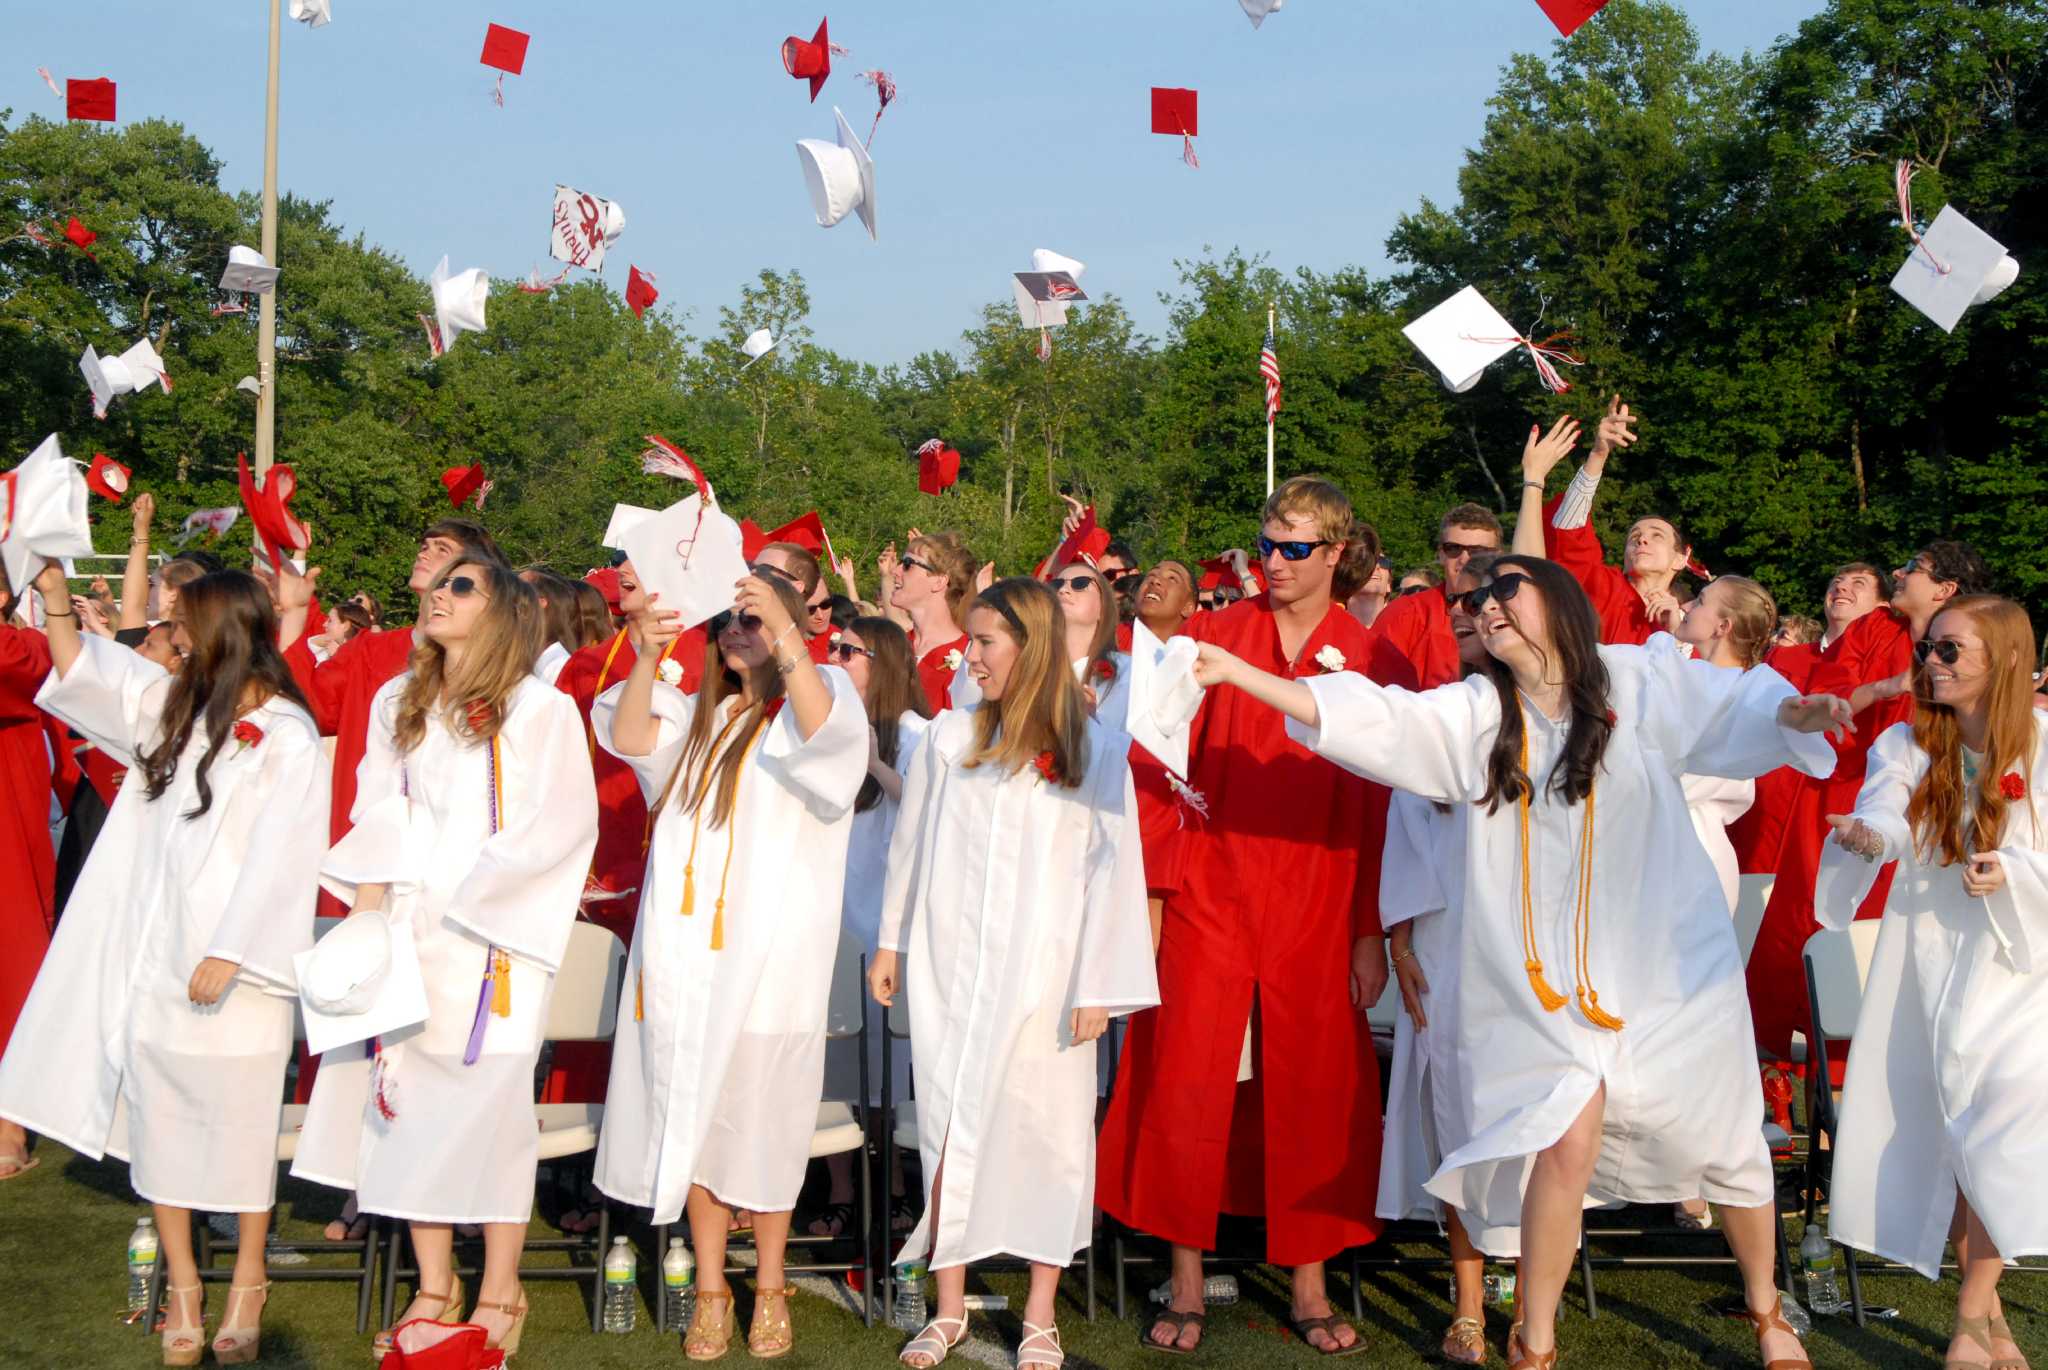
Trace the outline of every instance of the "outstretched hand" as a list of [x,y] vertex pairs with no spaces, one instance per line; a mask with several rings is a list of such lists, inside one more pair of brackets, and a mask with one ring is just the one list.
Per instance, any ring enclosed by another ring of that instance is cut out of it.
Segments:
[[1192,670],[1196,683],[1206,689],[1229,682],[1236,670],[1244,664],[1231,653],[1212,642],[1204,641],[1198,644],[1198,654]]
[[1636,440],[1630,408],[1617,393],[1611,399],[1606,413],[1598,424],[1589,457],[1604,460],[1614,448],[1628,448]]
[[1795,732],[1825,734],[1839,743],[1855,732],[1850,702],[1837,696],[1825,694],[1795,696],[1782,701],[1776,714],[1779,725]]
[[1543,483],[1558,463],[1575,447],[1581,432],[1579,419],[1566,413],[1557,419],[1547,435],[1543,433],[1539,425],[1532,425],[1522,455],[1522,472],[1525,481]]
[[1844,850],[1869,862],[1882,853],[1884,844],[1878,833],[1862,820],[1849,815],[1829,814],[1825,819],[1832,829],[1832,840]]

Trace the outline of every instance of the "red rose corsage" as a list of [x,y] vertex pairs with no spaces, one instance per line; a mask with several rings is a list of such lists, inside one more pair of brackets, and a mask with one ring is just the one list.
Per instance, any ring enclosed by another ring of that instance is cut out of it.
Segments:
[[481,733],[488,725],[494,716],[492,708],[487,701],[478,700],[471,703],[466,712],[467,725],[472,733]]
[[770,701],[765,705],[763,714],[764,722],[772,721],[779,715],[786,702],[786,696],[776,698]]
[[1102,680],[1113,680],[1115,676],[1115,666],[1111,660],[1104,658],[1096,661],[1093,666],[1091,672],[1094,678]]
[[2024,779],[2016,772],[2007,772],[1999,781],[2000,792],[2008,801],[2019,801],[2027,796],[2027,787]]
[[1036,756],[1032,763],[1048,783],[1056,783],[1059,779],[1059,772],[1054,753],[1050,749]]
[[1618,725],[1618,714],[1612,709],[1608,709],[1605,714],[1606,721],[1610,727]]
[[265,735],[262,729],[246,719],[234,723],[232,730],[232,736],[238,745],[237,749],[238,753],[253,747],[260,743]]

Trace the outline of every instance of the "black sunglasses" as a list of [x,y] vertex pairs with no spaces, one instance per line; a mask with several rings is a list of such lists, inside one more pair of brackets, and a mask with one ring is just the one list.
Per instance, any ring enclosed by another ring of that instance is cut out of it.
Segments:
[[1411,595],[1425,592],[1435,587],[1429,585],[1425,583],[1403,587],[1397,591],[1396,597],[1406,597]]
[[758,616],[751,614],[737,614],[729,610],[714,616],[709,625],[709,633],[714,638],[720,635],[736,621],[741,630],[751,632],[758,631],[762,626],[762,621]]
[[449,578],[444,584],[451,595],[458,598],[464,598],[474,594],[487,598],[483,593],[481,583],[475,578],[463,574]]
[[1494,600],[1504,605],[1515,597],[1522,585],[1531,578],[1527,575],[1510,572],[1459,596],[1459,601],[1468,616],[1476,618],[1489,600]]
[[1056,592],[1062,589],[1071,589],[1077,593],[1092,586],[1093,579],[1084,573],[1077,573],[1067,577],[1054,579],[1047,583]]
[[1307,558],[1315,549],[1329,545],[1328,540],[1275,540],[1261,533],[1257,542],[1261,559],[1269,558],[1277,551],[1285,561],[1298,562]]
[[905,553],[899,558],[901,568],[907,570],[913,568],[923,570],[929,573],[935,573],[934,569],[928,564]]
[[1443,541],[1438,544],[1438,553],[1447,560],[1493,552],[1498,549],[1491,545],[1469,544],[1450,541]]
[[1925,665],[1931,657],[1948,666],[1955,665],[1964,649],[1961,645],[1951,640],[1922,639],[1914,644],[1914,651],[1917,662]]
[[1120,591],[1138,585],[1144,578],[1144,573],[1134,569],[1110,578],[1112,585]]
[[857,655],[873,659],[874,650],[844,642],[835,642],[830,645],[829,650],[830,655],[842,664],[848,663]]

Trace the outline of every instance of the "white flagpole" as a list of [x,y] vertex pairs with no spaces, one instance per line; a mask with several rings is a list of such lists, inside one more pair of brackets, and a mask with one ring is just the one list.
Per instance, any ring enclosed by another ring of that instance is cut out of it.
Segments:
[[[1274,418],[1269,405],[1266,438],[1266,494],[1270,499],[1275,485],[1275,445]],[[1273,331],[1275,314],[1273,305],[1269,300],[1268,321],[1268,330],[1269,336]]]
[[[270,265],[279,265],[277,238],[277,132],[281,17],[280,0],[270,0],[269,13],[265,148],[260,248]],[[259,384],[254,468],[257,479],[266,483],[273,457],[276,402],[275,345],[276,288],[259,295],[258,380]]]

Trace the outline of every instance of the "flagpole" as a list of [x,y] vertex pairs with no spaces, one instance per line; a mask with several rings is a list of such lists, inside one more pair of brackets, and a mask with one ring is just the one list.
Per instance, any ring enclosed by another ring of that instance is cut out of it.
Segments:
[[[1270,499],[1275,485],[1275,444],[1274,417],[1269,404],[1266,437],[1266,494]],[[1268,319],[1268,335],[1272,334],[1275,320],[1274,305],[1269,300]]]
[[[266,99],[266,126],[261,221],[261,253],[270,266],[279,266],[277,240],[277,135],[282,0],[269,0],[268,73]],[[276,400],[275,349],[276,287],[259,294],[258,380],[259,384],[254,467],[257,480],[264,483],[273,460]]]

